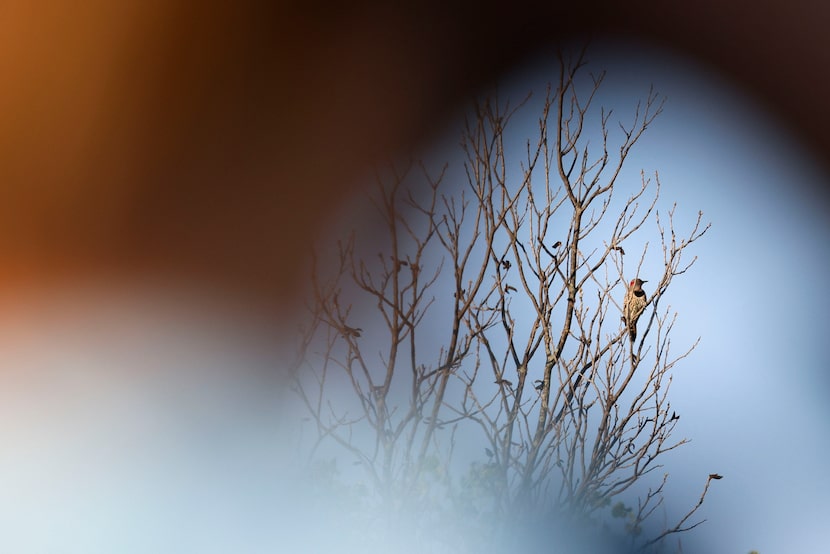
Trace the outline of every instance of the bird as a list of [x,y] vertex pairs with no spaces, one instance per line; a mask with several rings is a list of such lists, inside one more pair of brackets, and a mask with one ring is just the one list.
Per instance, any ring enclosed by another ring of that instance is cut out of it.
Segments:
[[360,338],[363,330],[360,328],[354,328],[344,324],[341,331],[344,337],[349,337]]
[[632,343],[636,340],[637,332],[636,326],[638,319],[644,311],[647,301],[646,295],[641,286],[648,281],[637,278],[631,281],[625,296],[623,304],[623,318],[628,330],[630,339]]

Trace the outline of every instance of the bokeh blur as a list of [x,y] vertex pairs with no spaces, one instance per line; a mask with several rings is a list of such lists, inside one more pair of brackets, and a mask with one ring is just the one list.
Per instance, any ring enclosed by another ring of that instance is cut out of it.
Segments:
[[[541,50],[573,40],[638,41],[650,52],[672,52],[662,63],[682,59],[738,94],[713,94],[712,114],[731,108],[724,98],[752,99],[746,128],[762,113],[792,137],[764,152],[758,163],[797,152],[804,174],[781,169],[760,198],[749,173],[733,172],[731,186],[696,195],[707,183],[689,182],[680,196],[710,212],[717,225],[735,229],[718,264],[753,262],[755,270],[741,276],[769,286],[735,305],[727,288],[718,288],[730,310],[791,331],[786,341],[773,333],[733,342],[762,355],[760,359],[729,353],[730,342],[700,354],[713,367],[761,363],[772,347],[778,373],[764,366],[764,383],[752,382],[751,372],[705,373],[707,383],[683,378],[702,404],[718,379],[730,381],[729,395],[719,391],[717,416],[777,414],[774,423],[747,417],[741,430],[758,438],[743,446],[745,458],[776,459],[773,472],[754,466],[746,488],[734,491],[728,510],[712,511],[720,533],[729,533],[728,513],[747,507],[788,505],[787,455],[802,476],[797,490],[812,489],[800,519],[814,532],[821,519],[818,500],[828,484],[817,477],[817,457],[826,447],[828,413],[820,404],[828,385],[820,355],[792,359],[780,353],[818,349],[826,326],[820,278],[826,256],[824,166],[830,147],[828,48],[823,27],[829,14],[811,3],[707,2],[687,5],[527,2],[478,4],[475,11],[434,2],[337,6],[324,2],[64,2],[11,0],[0,5],[0,263],[0,476],[0,550],[11,552],[302,552],[313,535],[319,551],[335,551],[339,537],[313,533],[328,523],[300,488],[280,477],[291,472],[291,421],[280,407],[289,402],[284,384],[291,353],[287,345],[306,291],[306,253],[360,187],[371,165],[442,138],[448,123],[476,92],[527,65]],[[711,450],[729,447],[730,436],[706,433],[712,422],[688,431]],[[752,523],[769,528],[780,511],[755,509]],[[782,452],[787,420],[804,432]],[[741,234],[773,238],[742,251]],[[644,51],[634,48],[614,64],[635,64]],[[766,552],[750,535],[735,543]],[[739,216],[725,207],[757,202]],[[808,547],[817,535],[804,531],[799,547]],[[671,141],[651,151],[670,157]],[[789,374],[802,388],[781,389]],[[690,126],[688,137],[698,113],[674,123]],[[724,160],[699,159],[700,164],[728,166]],[[788,544],[789,537],[779,536],[765,545]],[[719,273],[711,266],[703,274],[715,281]],[[806,200],[783,205],[777,197]],[[735,473],[747,467],[732,459]],[[660,158],[648,164],[661,171]]]

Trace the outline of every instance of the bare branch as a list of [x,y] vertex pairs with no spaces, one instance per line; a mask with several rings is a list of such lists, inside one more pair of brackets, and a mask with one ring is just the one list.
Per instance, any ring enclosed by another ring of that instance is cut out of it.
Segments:
[[[595,104],[605,73],[585,74],[585,51],[571,57],[561,55],[558,78],[540,97],[528,95],[515,104],[494,94],[478,102],[464,124],[461,143],[463,170],[446,163],[433,172],[425,162],[380,170],[370,199],[384,231],[368,239],[355,233],[340,241],[333,256],[313,258],[310,322],[300,334],[295,374],[298,394],[317,430],[312,452],[333,443],[363,468],[385,514],[429,506],[440,511],[474,489],[488,509],[485,527],[495,528],[549,509],[587,519],[607,517],[611,501],[652,482],[667,453],[688,442],[674,434],[679,417],[669,399],[674,369],[698,344],[672,350],[671,336],[677,316],[670,306],[673,279],[684,275],[695,262],[688,249],[710,229],[700,214],[689,231],[675,229],[675,206],[666,211],[659,202],[662,188],[658,173],[630,185],[621,178],[630,153],[664,108],[664,99],[652,90],[620,120],[617,111]],[[482,461],[475,462],[466,478],[430,480],[437,460],[451,460],[457,435],[480,440]],[[632,537],[661,504],[666,475],[659,485],[649,488],[626,517]],[[634,336],[623,301],[632,279],[662,266],[662,274],[648,277],[644,308],[633,319]],[[638,539],[644,548],[700,524],[689,524],[708,491],[708,481],[698,504],[674,526],[655,537]],[[528,127],[513,124],[531,109],[539,128],[532,137],[515,138]]]

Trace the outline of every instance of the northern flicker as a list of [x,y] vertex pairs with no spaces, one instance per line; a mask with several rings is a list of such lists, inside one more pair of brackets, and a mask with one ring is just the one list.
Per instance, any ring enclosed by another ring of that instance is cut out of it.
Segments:
[[632,343],[636,340],[637,332],[636,326],[638,319],[643,312],[647,302],[646,295],[642,288],[643,283],[647,282],[638,278],[631,281],[625,296],[623,304],[623,318],[626,324],[629,334],[630,339]]

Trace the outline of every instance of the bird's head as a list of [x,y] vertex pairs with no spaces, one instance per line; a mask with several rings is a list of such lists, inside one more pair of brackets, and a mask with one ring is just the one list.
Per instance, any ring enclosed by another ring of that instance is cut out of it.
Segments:
[[639,288],[645,283],[649,281],[645,280],[642,280],[638,278],[637,279],[633,279],[630,283],[630,287]]

